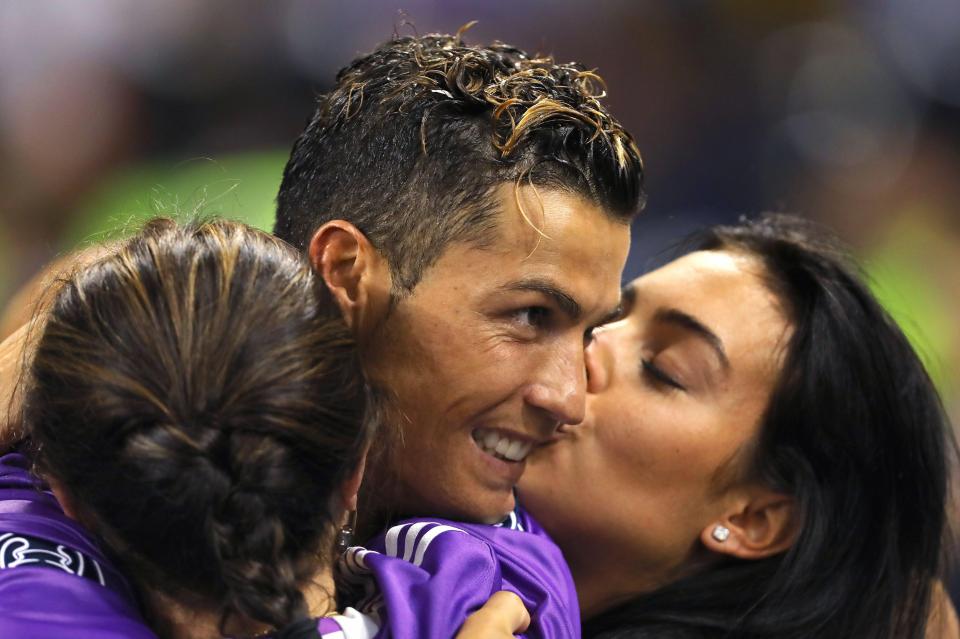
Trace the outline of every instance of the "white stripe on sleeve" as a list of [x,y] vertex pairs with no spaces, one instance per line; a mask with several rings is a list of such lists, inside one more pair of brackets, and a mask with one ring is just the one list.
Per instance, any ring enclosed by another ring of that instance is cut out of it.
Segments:
[[436,537],[445,532],[456,532],[466,534],[463,530],[450,526],[442,525],[439,525],[429,530],[421,539],[417,545],[416,553],[413,562],[414,566],[421,566],[426,552],[432,542]]
[[398,543],[399,537],[404,528],[410,525],[408,524],[402,524],[404,525],[395,526],[389,529],[385,537],[385,550],[387,556],[397,557]]
[[404,551],[403,560],[409,562],[414,552],[415,541],[417,536],[423,528],[431,524],[431,522],[420,522],[410,526],[407,531],[404,541]]

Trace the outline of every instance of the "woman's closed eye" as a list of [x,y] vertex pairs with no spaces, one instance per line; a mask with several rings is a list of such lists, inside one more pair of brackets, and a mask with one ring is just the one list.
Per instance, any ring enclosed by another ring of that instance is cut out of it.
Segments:
[[677,390],[686,391],[686,387],[665,371],[654,363],[652,359],[645,358],[641,360],[643,374],[650,380],[655,383],[667,386]]

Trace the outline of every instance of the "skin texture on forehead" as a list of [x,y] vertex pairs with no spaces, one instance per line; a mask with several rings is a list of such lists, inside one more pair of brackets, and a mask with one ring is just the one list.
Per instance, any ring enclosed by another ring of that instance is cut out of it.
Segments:
[[[583,419],[585,380],[583,354],[585,335],[614,311],[619,303],[619,279],[629,246],[629,228],[580,196],[565,192],[504,184],[499,189],[498,240],[484,248],[464,243],[450,245],[410,295],[399,301],[365,348],[368,375],[393,396],[381,444],[389,448],[381,474],[389,478],[389,499],[396,515],[430,514],[489,522],[497,521],[514,507],[513,489],[525,463],[506,463],[483,452],[474,440],[477,429],[488,429],[535,447],[553,437],[558,426]],[[372,490],[383,491],[385,482],[373,479]]]

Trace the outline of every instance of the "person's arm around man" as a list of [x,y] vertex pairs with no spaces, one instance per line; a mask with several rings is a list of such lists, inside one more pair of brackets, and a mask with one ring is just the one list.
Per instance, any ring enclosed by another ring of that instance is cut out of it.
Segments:
[[12,447],[23,435],[19,418],[20,407],[18,394],[24,366],[28,358],[30,342],[40,336],[41,326],[37,322],[42,321],[46,308],[53,300],[57,280],[97,261],[113,249],[113,244],[92,246],[60,258],[52,262],[17,291],[4,308],[0,310],[0,454]]

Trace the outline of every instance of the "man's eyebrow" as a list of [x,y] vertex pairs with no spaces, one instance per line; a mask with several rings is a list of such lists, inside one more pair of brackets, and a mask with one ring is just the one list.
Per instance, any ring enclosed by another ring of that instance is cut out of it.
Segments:
[[722,365],[726,370],[731,367],[721,339],[716,334],[694,317],[682,311],[672,308],[661,308],[654,315],[655,321],[674,325],[695,333],[702,337],[711,346],[718,356]]
[[548,280],[531,278],[521,280],[508,284],[503,288],[513,291],[531,291],[540,293],[552,298],[562,312],[574,320],[578,320],[582,314],[582,308],[578,302],[570,295]]

